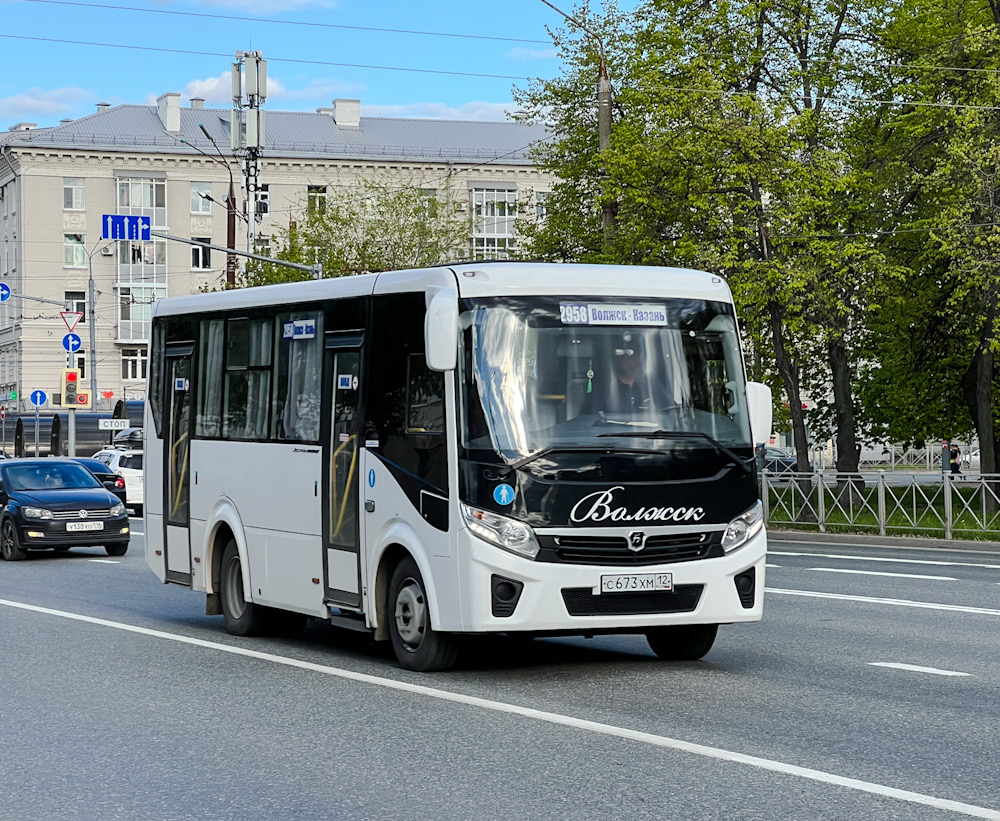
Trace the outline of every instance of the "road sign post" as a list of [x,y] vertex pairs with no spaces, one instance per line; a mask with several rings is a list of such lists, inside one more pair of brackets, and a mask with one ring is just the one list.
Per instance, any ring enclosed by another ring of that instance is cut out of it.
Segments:
[[47,400],[47,395],[43,390],[36,390],[31,392],[30,399],[35,408],[34,454],[37,458],[39,454],[39,407],[45,404]]

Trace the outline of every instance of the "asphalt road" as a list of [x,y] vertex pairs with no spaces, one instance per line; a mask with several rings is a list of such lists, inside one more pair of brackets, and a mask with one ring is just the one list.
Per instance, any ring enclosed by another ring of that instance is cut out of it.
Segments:
[[501,637],[476,641],[453,673],[420,675],[399,670],[387,649],[315,621],[297,638],[238,639],[223,632],[220,617],[205,617],[203,596],[157,582],[145,565],[139,535],[122,560],[84,549],[0,566],[0,818],[5,819],[534,819],[941,819],[967,817],[1000,819],[1000,661],[996,652],[1000,610],[1000,554],[775,542],[768,562],[766,618],[760,624],[725,627],[705,661],[677,664],[658,662],[638,636],[517,642]]

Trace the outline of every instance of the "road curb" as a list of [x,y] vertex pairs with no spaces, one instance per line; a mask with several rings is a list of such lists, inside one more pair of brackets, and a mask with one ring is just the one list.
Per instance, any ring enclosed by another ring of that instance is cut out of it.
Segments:
[[895,536],[883,536],[864,534],[836,533],[825,533],[789,530],[776,530],[768,528],[768,539],[772,542],[789,542],[831,544],[847,544],[903,548],[946,549],[996,553],[1000,554],[1000,542],[984,541],[950,540],[909,535]]

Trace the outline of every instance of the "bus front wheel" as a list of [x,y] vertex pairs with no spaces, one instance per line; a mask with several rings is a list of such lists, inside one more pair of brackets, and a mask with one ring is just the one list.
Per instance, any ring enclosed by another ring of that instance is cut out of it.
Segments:
[[220,573],[219,588],[221,603],[226,629],[229,633],[239,636],[253,636],[262,632],[266,618],[264,607],[245,600],[240,556],[235,540],[230,540],[224,550]]
[[459,650],[459,640],[457,636],[432,630],[425,588],[419,569],[411,557],[405,557],[396,567],[390,580],[387,618],[391,641],[399,663],[404,669],[421,672],[449,670],[455,664]]
[[713,645],[719,625],[713,624],[705,625],[680,625],[655,628],[646,632],[647,643],[660,659],[678,661],[698,660],[705,656]]

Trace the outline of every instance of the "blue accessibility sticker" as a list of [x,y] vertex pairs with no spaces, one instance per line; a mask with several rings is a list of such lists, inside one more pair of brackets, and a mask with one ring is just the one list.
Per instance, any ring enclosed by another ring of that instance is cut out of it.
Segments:
[[501,505],[509,505],[514,501],[515,491],[511,485],[504,483],[499,485],[494,489],[493,496],[496,502]]
[[368,475],[368,482],[370,487],[374,488],[376,480],[376,475],[374,469],[370,469]]

